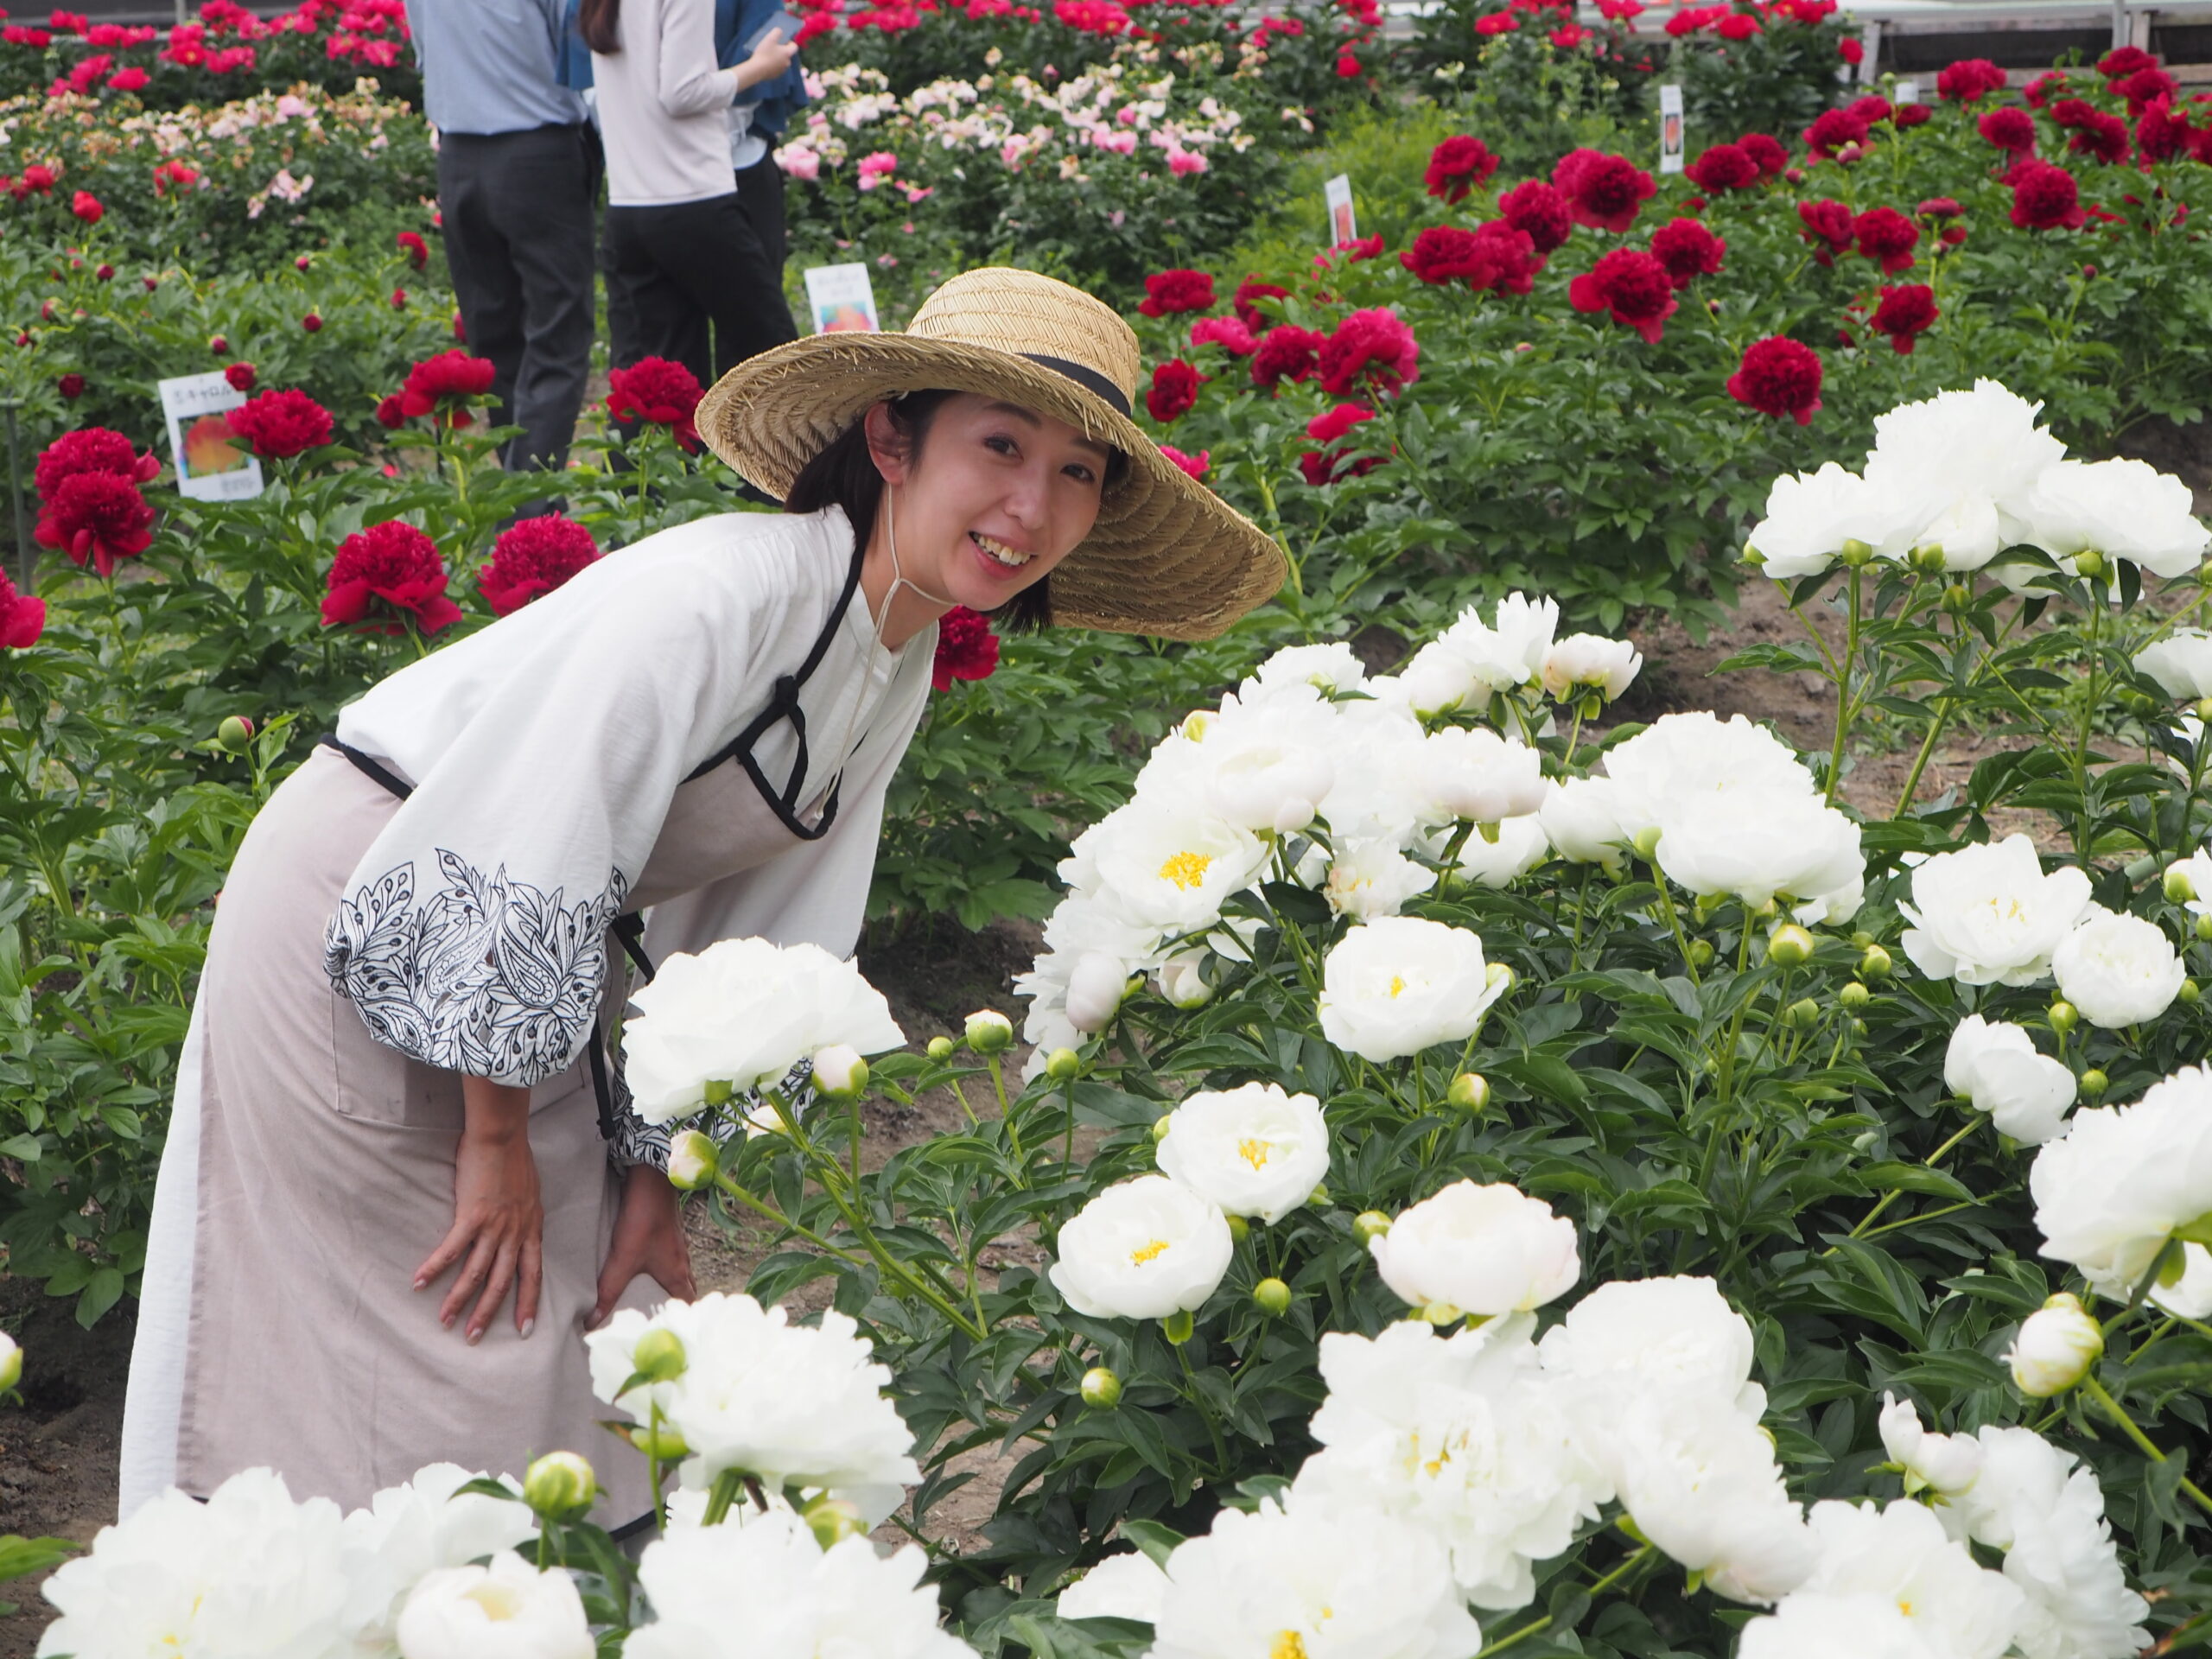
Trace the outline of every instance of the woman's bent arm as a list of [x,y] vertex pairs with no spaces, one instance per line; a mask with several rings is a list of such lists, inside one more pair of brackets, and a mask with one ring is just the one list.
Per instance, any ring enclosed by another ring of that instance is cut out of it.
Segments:
[[441,1324],[451,1327],[473,1294],[478,1298],[466,1325],[467,1341],[478,1343],[510,1292],[515,1290],[515,1327],[526,1338],[535,1326],[542,1279],[543,1202],[528,1135],[531,1090],[464,1076],[465,1127],[455,1157],[454,1223],[446,1237],[415,1273],[415,1289],[425,1288],[458,1262],[461,1267],[440,1309]]

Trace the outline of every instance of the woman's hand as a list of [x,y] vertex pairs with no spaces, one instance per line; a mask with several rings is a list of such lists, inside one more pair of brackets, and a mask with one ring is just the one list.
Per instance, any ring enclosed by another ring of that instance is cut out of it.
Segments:
[[595,1329],[610,1316],[620,1299],[639,1273],[648,1274],[671,1297],[689,1301],[696,1295],[687,1242],[682,1224],[679,1192],[659,1169],[641,1164],[626,1171],[622,1198],[608,1251],[599,1278],[596,1300],[588,1326]]
[[739,90],[742,91],[781,75],[788,69],[798,49],[795,42],[785,40],[779,28],[769,31],[745,61],[739,66],[736,78]]
[[445,1297],[438,1317],[450,1329],[473,1294],[478,1298],[465,1328],[469,1344],[479,1342],[512,1288],[515,1294],[514,1321],[520,1336],[530,1337],[537,1318],[542,1280],[543,1206],[538,1176],[528,1137],[530,1090],[464,1077],[466,1125],[455,1154],[454,1224],[442,1242],[416,1271],[413,1287],[422,1291],[458,1262],[462,1268]]

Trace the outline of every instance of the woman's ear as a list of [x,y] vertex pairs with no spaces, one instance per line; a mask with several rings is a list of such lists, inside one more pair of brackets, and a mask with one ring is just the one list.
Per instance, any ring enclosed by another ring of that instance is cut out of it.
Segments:
[[871,460],[887,485],[895,486],[907,482],[911,459],[911,444],[893,417],[888,403],[873,404],[863,416],[864,432]]

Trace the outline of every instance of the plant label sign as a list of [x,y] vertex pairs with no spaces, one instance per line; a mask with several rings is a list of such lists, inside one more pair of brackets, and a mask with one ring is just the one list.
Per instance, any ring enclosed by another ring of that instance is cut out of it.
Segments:
[[1329,219],[1332,245],[1340,246],[1357,239],[1357,233],[1351,188],[1348,175],[1339,174],[1325,181],[1325,197]]
[[1685,130],[1683,91],[1680,83],[1660,86],[1660,153],[1659,171],[1662,174],[1680,174],[1685,171]]
[[1905,79],[1896,81],[1892,104],[1899,107],[1918,102],[1917,80],[1911,79]]
[[245,404],[245,394],[231,385],[220,371],[159,380],[157,388],[168,433],[179,492],[187,498],[205,500],[238,500],[258,496],[264,488],[259,462],[231,430],[226,413]]
[[863,263],[808,268],[803,275],[817,334],[840,332],[880,332],[880,323],[868,269]]

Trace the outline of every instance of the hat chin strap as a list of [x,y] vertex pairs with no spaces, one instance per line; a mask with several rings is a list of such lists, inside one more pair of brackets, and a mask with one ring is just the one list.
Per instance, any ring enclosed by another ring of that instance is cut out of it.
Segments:
[[[885,594],[883,613],[887,619],[892,603],[900,588],[905,587],[929,602],[949,609],[957,607],[957,601],[932,593],[902,575],[896,543],[895,521],[896,487],[887,484],[884,504],[887,547],[894,579]],[[877,633],[880,640],[882,625],[879,621]]]

